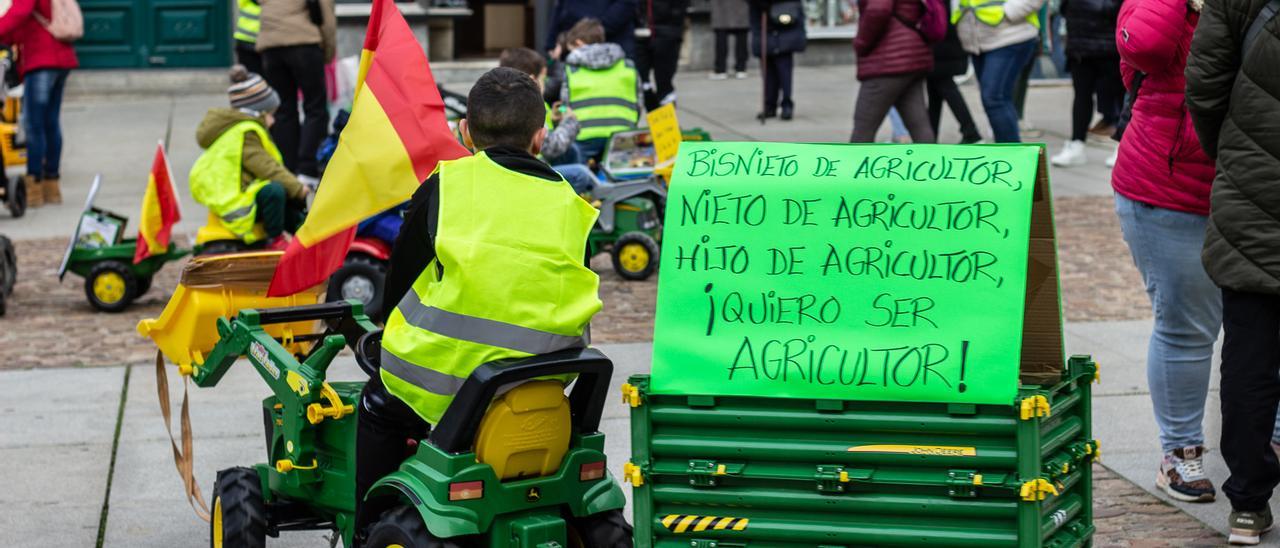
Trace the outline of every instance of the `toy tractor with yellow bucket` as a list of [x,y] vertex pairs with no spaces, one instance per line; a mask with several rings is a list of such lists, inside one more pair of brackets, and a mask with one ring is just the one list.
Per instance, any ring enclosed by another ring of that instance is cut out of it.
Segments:
[[[245,357],[271,391],[263,401],[267,462],[219,471],[211,503],[211,546],[262,547],[266,538],[291,530],[334,530],[349,548],[355,534],[355,503],[358,496],[386,510],[366,532],[364,546],[417,548],[455,546],[550,548],[577,546],[606,548],[631,547],[631,529],[623,517],[624,495],[608,471],[599,424],[613,363],[594,348],[482,364],[462,385],[452,405],[426,439],[408,441],[416,450],[395,472],[380,480],[368,493],[355,493],[355,436],[362,382],[328,382],[325,373],[341,349],[350,346],[360,367],[370,375],[378,374],[381,334],[354,300],[311,305],[322,297],[319,290],[283,299],[265,297],[266,265],[278,260],[279,252],[196,257],[160,318],[140,322],[138,332],[153,339],[168,360],[200,387],[214,387],[228,370]],[[569,395],[560,382],[536,379],[565,374],[578,375]]]

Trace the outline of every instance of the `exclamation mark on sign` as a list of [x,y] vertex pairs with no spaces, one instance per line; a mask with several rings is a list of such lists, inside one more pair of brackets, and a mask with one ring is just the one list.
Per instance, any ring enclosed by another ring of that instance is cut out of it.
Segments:
[[960,362],[960,373],[959,375],[960,381],[958,385],[958,391],[962,393],[966,391],[967,387],[964,381],[966,375],[967,351],[970,342],[966,340],[962,341]]

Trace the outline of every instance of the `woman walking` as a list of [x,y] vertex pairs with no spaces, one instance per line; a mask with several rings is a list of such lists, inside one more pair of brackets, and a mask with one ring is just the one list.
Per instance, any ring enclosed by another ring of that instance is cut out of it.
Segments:
[[[1106,138],[1112,136],[1123,103],[1124,89],[1119,70],[1120,60],[1116,48],[1116,16],[1121,3],[1117,0],[1065,0],[1061,8],[1067,24],[1066,55],[1074,90],[1071,139],[1065,145],[1061,152],[1052,158],[1053,165],[1062,167],[1086,165],[1085,140],[1091,134]],[[1102,119],[1092,127],[1095,94],[1097,98],[1097,110],[1102,113]]]
[[59,181],[62,140],[60,113],[65,85],[70,71],[79,65],[73,46],[55,38],[44,26],[52,17],[52,0],[13,0],[11,7],[0,19],[0,41],[14,45],[18,51],[18,70],[24,81],[23,107],[27,140],[27,172],[23,180],[29,207],[40,207],[43,203],[60,204],[62,200]]
[[857,55],[857,78],[860,84],[855,106],[851,142],[860,143],[874,142],[876,134],[890,108],[896,107],[914,143],[936,143],[934,131],[930,123],[925,95],[925,81],[934,64],[932,50],[915,26],[924,15],[923,4],[918,0],[858,0],[860,14],[854,48]]
[[761,57],[762,71],[765,79],[763,109],[756,117],[761,120],[777,117],[781,108],[781,120],[792,120],[794,113],[794,103],[792,98],[794,63],[793,54],[804,51],[807,41],[803,4],[797,0],[752,0],[750,13],[751,45],[754,55]]
[[1164,456],[1158,468],[1157,485],[1175,499],[1192,502],[1214,501],[1216,491],[1203,466],[1204,436],[1202,424],[1210,377],[1213,347],[1221,326],[1221,296],[1201,265],[1201,250],[1205,237],[1211,183],[1215,174],[1214,163],[1202,150],[1184,101],[1186,57],[1199,16],[1199,0],[1127,0],[1119,10],[1116,38],[1122,76],[1127,88],[1138,91],[1131,118],[1120,143],[1112,178],[1116,209],[1123,233],[1152,304],[1154,323],[1147,354],[1147,377]]
[[959,9],[951,14],[962,47],[973,56],[974,67],[981,91],[981,98],[996,142],[1020,142],[1018,121],[1019,117],[1014,100],[1015,88],[1022,73],[1037,51],[1040,21],[1037,13],[1046,0],[1008,0],[1004,2],[989,2],[985,0],[959,0]]
[[749,24],[748,6],[745,0],[711,0],[711,25],[715,38],[714,61],[714,70],[711,76],[711,80],[723,80],[728,78],[727,65],[729,50],[728,42],[732,36],[734,43],[734,74],[736,78],[741,79],[747,76],[748,49],[747,36]]

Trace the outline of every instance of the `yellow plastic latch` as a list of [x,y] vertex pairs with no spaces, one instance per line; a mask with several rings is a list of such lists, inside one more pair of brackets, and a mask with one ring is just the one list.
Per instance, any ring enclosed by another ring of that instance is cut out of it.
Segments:
[[644,482],[641,468],[630,462],[624,463],[623,474],[624,481],[631,483],[635,487],[642,486]]
[[1100,371],[1101,367],[1099,363],[1095,362],[1094,361],[1095,373],[1094,377],[1092,382],[1100,383]]
[[[1091,450],[1093,457],[1093,462],[1100,462],[1101,458],[1101,454],[1100,441],[1094,439],[1092,443],[1087,445]],[[1086,454],[1090,454],[1087,451]]]
[[714,475],[720,476],[726,474],[726,465],[723,464],[719,464],[716,469]]
[[313,459],[313,463],[309,466],[301,466],[295,465],[290,459],[281,459],[276,462],[275,467],[279,473],[287,473],[296,470],[313,470],[317,468],[317,463]]
[[180,375],[185,376],[192,376],[194,373],[194,366],[190,364],[185,365],[179,364],[178,369]]
[[1070,470],[1070,463],[1063,463],[1063,464],[1061,468],[1061,473],[1065,474],[1069,472]]
[[336,420],[354,412],[354,407],[351,405],[344,405],[339,396],[329,383],[323,381],[321,389],[321,396],[327,401],[328,406],[317,403],[310,404],[307,408],[306,412],[308,421],[313,425],[318,424],[327,418],[331,418]]
[[1020,493],[1022,500],[1031,502],[1044,500],[1049,493],[1055,496],[1059,494],[1058,488],[1045,479],[1038,478],[1027,482],[1021,486]]
[[641,398],[639,389],[635,386],[625,382],[621,387],[623,404],[628,405],[633,408],[641,406]]
[[983,476],[980,474],[975,474],[974,473],[972,482],[973,484],[978,486],[983,485]]
[[848,483],[850,480],[849,475],[847,471],[842,470],[839,475],[839,481],[842,483]]
[[1034,417],[1048,417],[1051,413],[1051,408],[1048,399],[1042,395],[1034,395],[1021,401],[1021,411],[1020,415],[1022,420],[1029,420]]

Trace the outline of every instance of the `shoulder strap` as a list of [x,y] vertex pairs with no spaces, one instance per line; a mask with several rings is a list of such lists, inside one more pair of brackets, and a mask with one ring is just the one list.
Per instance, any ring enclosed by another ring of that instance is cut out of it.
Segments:
[[1276,16],[1280,9],[1280,0],[1269,0],[1262,8],[1257,16],[1248,28],[1242,44],[1242,57],[1247,60],[1257,40],[1265,25]]

